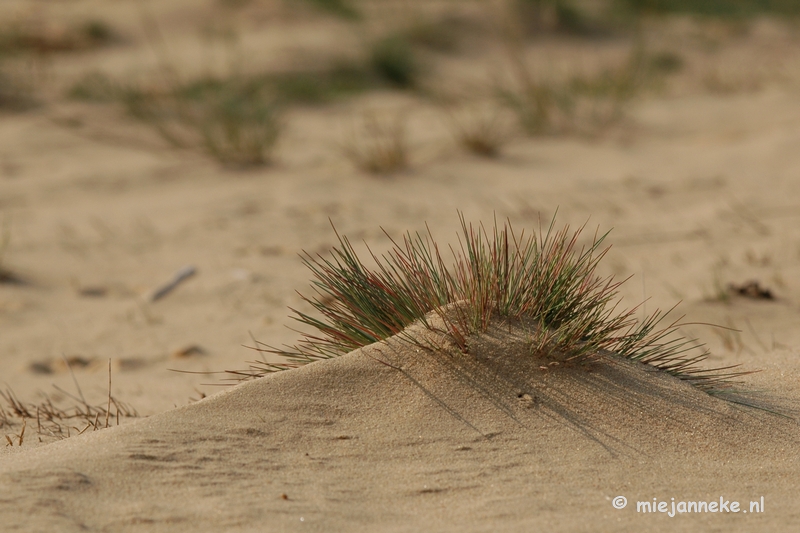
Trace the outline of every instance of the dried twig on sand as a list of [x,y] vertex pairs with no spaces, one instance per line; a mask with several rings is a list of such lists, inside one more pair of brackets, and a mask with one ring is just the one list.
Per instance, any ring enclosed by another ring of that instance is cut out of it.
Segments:
[[[35,420],[39,441],[43,442],[42,437],[57,440],[70,437],[74,434],[81,434],[90,429],[93,431],[109,427],[112,415],[119,426],[121,417],[138,417],[136,410],[129,405],[118,400],[111,393],[111,365],[109,360],[108,394],[105,406],[88,403],[78,382],[69,366],[69,362],[65,359],[76,388],[76,394],[72,394],[57,386],[53,386],[59,393],[75,403],[67,407],[63,407],[49,395],[37,403],[25,402],[19,399],[12,389],[0,390],[0,428],[13,428],[21,422],[22,428],[18,434],[5,436],[8,446],[22,446],[28,422]],[[101,416],[105,422],[101,424]]]
[[187,265],[176,272],[171,280],[152,291],[148,298],[149,302],[154,302],[162,298],[177,287],[181,283],[185,280],[193,276],[196,272],[196,267],[192,265]]

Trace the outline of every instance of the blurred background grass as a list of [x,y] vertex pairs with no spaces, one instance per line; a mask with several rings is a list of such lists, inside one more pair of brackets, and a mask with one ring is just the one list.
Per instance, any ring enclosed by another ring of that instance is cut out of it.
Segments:
[[[748,25],[766,17],[794,27],[800,14],[800,2],[793,0],[523,0],[425,2],[377,0],[213,0],[205,24],[198,15],[198,48],[219,45],[229,50],[226,67],[202,74],[185,71],[180,58],[169,51],[170,23],[141,8],[142,35],[133,36],[100,16],[85,16],[66,21],[50,15],[35,2],[37,9],[0,20],[0,113],[22,112],[63,100],[96,105],[121,106],[128,116],[152,127],[170,146],[200,150],[226,166],[239,167],[270,164],[284,129],[286,111],[299,106],[323,106],[375,92],[397,91],[438,104],[459,145],[477,155],[497,157],[503,144],[516,133],[528,135],[596,135],[624,120],[629,103],[643,94],[656,91],[688,67],[679,45],[666,45],[658,37],[676,18],[689,17],[698,25],[729,24],[731,34],[747,32]],[[288,69],[261,68],[238,50],[251,18],[267,7],[288,21],[306,17],[318,24],[327,18],[344,34],[354,35],[359,49],[346,53],[334,52]],[[96,66],[84,69],[58,94],[52,93],[51,64],[70,54],[85,57],[105,50],[128,47],[149,48],[159,67],[145,76],[123,76]],[[537,49],[553,44],[582,46],[582,65],[559,64],[555,58],[545,68],[531,59]],[[472,63],[484,69],[483,88],[449,75],[450,66]],[[737,91],[737,84],[712,69],[702,74],[706,88],[720,92]],[[356,167],[378,173],[393,165],[365,162],[361,156]],[[464,109],[474,109],[480,99],[482,120],[459,119]],[[614,47],[625,50],[610,61],[599,51]],[[365,154],[371,151],[350,147],[349,154]],[[394,138],[389,145],[407,147],[407,143]],[[515,117],[514,124],[498,117],[504,113]],[[402,124],[388,129],[401,132]],[[713,35],[705,45],[713,48]]]

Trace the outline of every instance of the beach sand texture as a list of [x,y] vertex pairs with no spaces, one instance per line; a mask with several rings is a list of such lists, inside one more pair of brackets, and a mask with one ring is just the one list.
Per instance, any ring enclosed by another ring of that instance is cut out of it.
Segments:
[[[0,514],[2,531],[793,531],[800,527],[800,328],[800,43],[795,26],[764,18],[736,24],[679,17],[653,24],[649,51],[676,53],[684,67],[624,104],[624,118],[596,131],[527,136],[515,129],[496,159],[467,153],[455,143],[446,112],[423,91],[380,88],[318,104],[289,106],[271,165],[240,168],[227,167],[201,150],[176,148],[114,101],[80,101],[63,96],[87,73],[101,71],[114,80],[157,84],[164,71],[143,26],[139,2],[50,2],[14,1],[0,5],[0,22],[19,16],[52,22],[52,35],[92,17],[106,21],[121,38],[104,47],[49,52],[32,63],[40,105],[22,111],[0,109],[0,390],[32,405],[50,399],[66,409],[82,395],[91,406],[107,406],[109,359],[113,397],[137,410],[139,418],[109,417],[110,428],[93,431],[92,417],[62,423],[70,438],[38,430],[35,416],[26,420],[0,418]],[[681,303],[675,316],[686,315],[681,333],[705,343],[712,354],[705,364],[761,371],[742,378],[742,390],[756,392],[759,404],[784,415],[732,404],[649,368],[605,354],[587,366],[542,368],[522,348],[522,333],[495,325],[468,354],[426,351],[393,338],[343,356],[234,386],[209,373],[246,367],[254,340],[277,346],[297,342],[286,308],[309,309],[295,292],[309,293],[309,276],[297,254],[326,254],[337,241],[331,223],[362,252],[383,253],[406,232],[431,231],[443,249],[458,245],[458,209],[469,222],[510,221],[516,230],[537,230],[557,215],[556,225],[585,226],[584,238],[611,230],[598,275],[632,279],[621,287],[622,305],[651,312]],[[229,52],[244,58],[244,72],[279,72],[357,56],[376,28],[282,1],[254,1],[233,9],[211,1],[154,1],[147,12],[162,28],[165,47],[187,81],[208,71],[227,72]],[[425,89],[489,88],[506,53],[481,24],[479,2],[428,2],[419,14],[455,12],[471,22],[459,51],[425,54]],[[356,168],[341,150],[350,132],[370,113],[403,118],[410,152],[408,169],[378,177]],[[528,58],[541,74],[623,63],[630,49],[629,36],[579,39],[549,33],[528,43]],[[637,513],[637,501],[720,501],[738,501],[747,513]],[[211,42],[200,29],[223,23],[237,25],[240,37],[233,52],[224,39]],[[188,266],[192,273],[157,300],[151,296]],[[367,2],[367,21],[381,13],[378,3]],[[26,67],[2,56],[0,70]],[[388,27],[399,20],[391,10],[382,15]],[[617,495],[628,499],[624,509],[612,506]],[[764,497],[763,513],[748,511]]]
[[[793,494],[800,468],[796,451],[800,437],[796,421],[728,404],[641,364],[605,357],[588,365],[542,372],[528,352],[520,331],[492,328],[470,354],[425,351],[396,337],[337,358],[261,378],[193,404],[120,427],[81,436],[4,458],[0,467],[2,518],[6,530],[189,531],[421,531],[612,531],[783,530],[800,518]],[[720,496],[749,510],[749,501],[765,499],[765,512],[680,515],[636,512],[636,501],[717,501]],[[780,380],[796,384],[798,366],[787,367]],[[616,510],[610,501],[626,495],[629,507]],[[780,398],[785,410],[800,398]],[[411,326],[412,334],[425,335],[419,326]]]

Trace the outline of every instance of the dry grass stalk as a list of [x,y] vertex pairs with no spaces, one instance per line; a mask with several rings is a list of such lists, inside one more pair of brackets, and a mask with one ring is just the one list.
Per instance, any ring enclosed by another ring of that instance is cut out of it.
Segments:
[[[54,385],[55,390],[75,403],[68,407],[62,407],[47,394],[39,403],[24,402],[9,388],[0,392],[0,397],[3,401],[0,405],[0,428],[13,427],[21,422],[22,426],[20,433],[15,435],[17,443],[10,436],[6,435],[7,446],[22,445],[29,420],[35,420],[40,443],[43,437],[59,440],[72,436],[73,432],[81,434],[90,429],[94,431],[110,427],[110,417],[114,414],[118,426],[120,422],[120,417],[138,417],[136,410],[129,405],[120,401],[111,395],[111,368],[109,359],[109,382],[106,406],[89,404],[85,399],[82,391],[76,380],[77,396],[70,393]],[[105,419],[105,424],[101,423],[101,417]]]

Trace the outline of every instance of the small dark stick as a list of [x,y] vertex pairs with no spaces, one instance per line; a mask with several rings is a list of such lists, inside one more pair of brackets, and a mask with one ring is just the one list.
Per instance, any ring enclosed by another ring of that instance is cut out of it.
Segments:
[[189,265],[182,268],[175,273],[172,280],[156,289],[148,298],[152,303],[165,296],[175,288],[183,281],[194,275],[196,272],[196,267],[192,265]]

